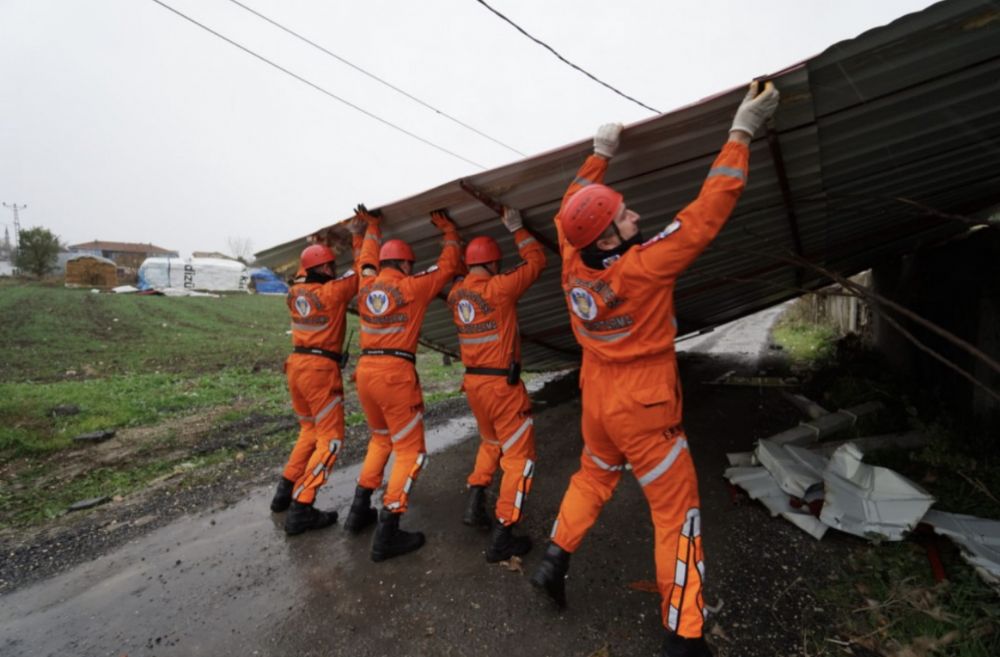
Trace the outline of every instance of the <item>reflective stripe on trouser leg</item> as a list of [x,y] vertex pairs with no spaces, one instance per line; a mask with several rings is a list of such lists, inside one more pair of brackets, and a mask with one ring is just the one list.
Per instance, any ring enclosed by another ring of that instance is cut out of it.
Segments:
[[534,461],[527,460],[518,482],[517,489],[510,520],[506,524],[513,524],[521,521],[523,504],[530,490],[533,479],[534,467]]
[[[606,469],[600,466],[593,460],[588,452],[596,452],[598,448],[588,446],[581,454],[581,468],[572,477],[563,498],[551,538],[560,547],[569,552],[575,552],[586,534],[596,521],[603,507],[611,497],[621,477],[622,469]],[[602,461],[606,463],[624,461],[620,454],[616,457],[613,451],[601,450],[603,455]]]
[[427,456],[424,451],[418,454],[416,459],[408,474],[398,500],[389,504],[385,507],[391,510],[406,509],[408,505],[408,498],[412,487],[417,479],[420,472],[427,462]]
[[[666,625],[669,629],[676,632],[679,628],[680,620],[684,602],[684,594],[690,577],[698,577],[699,584],[703,584],[704,568],[701,552],[700,511],[696,508],[688,511],[678,539],[674,579],[667,604],[668,608],[667,612]],[[699,586],[698,602],[704,618],[704,607]],[[696,566],[697,573],[689,572],[689,568],[692,564]]]
[[293,500],[306,504],[314,503],[316,492],[326,481],[339,453],[342,443],[341,439],[334,439],[328,442],[327,448],[323,452],[317,451],[310,460],[307,472],[297,481],[293,496]]

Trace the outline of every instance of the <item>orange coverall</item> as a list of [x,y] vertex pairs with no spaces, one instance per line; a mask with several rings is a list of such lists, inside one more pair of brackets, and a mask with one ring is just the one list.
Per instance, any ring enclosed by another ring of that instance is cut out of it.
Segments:
[[[535,443],[530,401],[522,382],[511,386],[502,375],[466,373],[462,385],[477,421],[482,438],[474,468],[467,481],[470,486],[489,486],[498,466],[504,471],[495,510],[496,518],[505,525],[517,523],[521,519],[523,502],[530,489],[535,461]],[[524,261],[514,268],[494,276],[483,276],[472,273],[454,286],[448,297],[458,331],[462,362],[467,367],[492,368],[506,372],[512,361],[520,363],[520,343],[516,310],[517,301],[542,272],[546,259],[542,248],[526,229],[518,229],[513,236]]]
[[405,513],[410,490],[426,460],[423,421],[423,397],[413,361],[393,355],[364,355],[365,350],[394,350],[415,355],[421,325],[428,305],[461,268],[459,235],[453,225],[444,232],[444,245],[436,266],[410,277],[391,267],[382,268],[376,277],[363,280],[358,299],[362,353],[356,372],[359,398],[372,434],[358,481],[360,487],[375,489],[382,484],[384,469],[391,454],[395,451],[395,460],[383,498],[383,506],[395,513]]
[[[631,465],[650,507],[655,531],[655,559],[663,622],[667,629],[687,638],[701,637],[705,610],[701,593],[704,571],[696,474],[681,421],[681,391],[674,348],[676,328],[672,295],[677,278],[715,237],[732,212],[745,185],[749,152],[747,146],[729,141],[716,158],[696,200],[682,210],[664,230],[641,245],[630,249],[603,271],[585,266],[578,251],[565,239],[558,214],[556,220],[563,265],[562,282],[575,337],[584,350],[581,374],[583,447],[580,469],[572,476],[552,532],[552,542],[570,553],[576,550],[612,494],[627,463]],[[600,156],[589,156],[562,201],[587,184],[602,183],[609,162]]]
[[[304,504],[313,504],[317,490],[325,481],[336,460],[344,435],[343,386],[339,363],[327,356],[310,353],[292,353],[286,361],[285,367],[292,404],[300,425],[300,432],[283,473],[284,477],[294,482],[293,499]],[[353,235],[354,267],[336,279],[325,283],[308,282],[292,285],[285,299],[291,315],[292,342],[295,348],[340,353],[343,347],[347,304],[357,294],[361,264],[375,266],[378,258],[379,228],[370,223],[364,235]]]

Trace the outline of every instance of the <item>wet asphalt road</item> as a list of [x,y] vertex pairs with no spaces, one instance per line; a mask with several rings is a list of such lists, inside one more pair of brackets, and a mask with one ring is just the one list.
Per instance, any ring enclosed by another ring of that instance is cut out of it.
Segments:
[[[284,536],[280,517],[267,512],[271,489],[261,489],[237,504],[182,518],[85,565],[0,598],[0,653],[6,657],[54,655],[245,655],[460,656],[656,655],[662,638],[657,596],[629,585],[654,579],[651,524],[639,486],[627,475],[573,560],[567,585],[571,607],[561,615],[535,593],[526,579],[537,562],[569,476],[576,470],[581,446],[578,398],[537,412],[538,467],[524,527],[537,542],[521,573],[484,562],[486,534],[459,523],[465,497],[464,481],[476,449],[474,423],[459,417],[429,434],[430,462],[418,483],[402,526],[424,530],[429,543],[419,552],[376,565],[369,560],[371,529],[356,538],[336,527],[291,538]],[[800,419],[772,390],[701,385],[730,368],[753,374],[751,358],[726,359],[704,356],[695,349],[682,358],[686,424],[700,478],[708,572],[707,603],[718,610],[708,624],[717,655],[801,655],[804,630],[823,626],[825,612],[813,597],[838,553],[836,540],[819,543],[753,505],[734,506],[722,476],[726,451],[750,449],[753,440],[789,427]],[[340,469],[320,493],[318,506],[340,508],[343,517],[352,495],[357,466]],[[758,318],[758,334],[770,324]],[[724,352],[718,340],[709,347]]]

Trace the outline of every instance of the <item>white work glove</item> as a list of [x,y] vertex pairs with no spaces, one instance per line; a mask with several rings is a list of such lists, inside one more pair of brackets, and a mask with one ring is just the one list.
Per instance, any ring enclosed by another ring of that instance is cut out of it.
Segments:
[[594,153],[607,159],[611,159],[615,154],[619,146],[619,140],[620,134],[624,127],[621,123],[608,123],[599,127],[594,138]]
[[520,212],[516,209],[505,207],[501,219],[502,223],[512,234],[523,227],[523,221]]
[[779,100],[779,93],[771,81],[767,81],[763,92],[758,95],[757,92],[759,81],[753,80],[747,93],[736,112],[730,131],[744,131],[752,137],[757,131],[776,111]]

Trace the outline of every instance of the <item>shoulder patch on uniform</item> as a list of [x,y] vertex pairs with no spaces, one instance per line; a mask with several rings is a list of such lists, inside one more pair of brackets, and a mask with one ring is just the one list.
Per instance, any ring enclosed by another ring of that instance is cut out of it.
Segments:
[[348,269],[348,270],[344,272],[341,276],[339,276],[337,280],[344,280],[356,275],[354,269]]
[[427,275],[433,273],[438,270],[438,265],[434,265],[418,273],[413,274],[413,277],[419,277]]
[[665,238],[679,230],[681,227],[681,220],[675,219],[662,230],[654,236],[642,244],[638,248],[643,249]]

